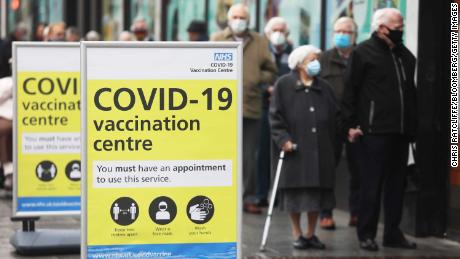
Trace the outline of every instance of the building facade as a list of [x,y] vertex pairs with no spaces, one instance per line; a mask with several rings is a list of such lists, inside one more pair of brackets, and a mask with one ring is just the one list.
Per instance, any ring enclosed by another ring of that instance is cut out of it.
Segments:
[[30,39],[33,29],[40,23],[51,23],[64,20],[69,26],[77,26],[83,35],[90,30],[95,30],[101,33],[103,40],[116,40],[121,31],[128,30],[135,19],[142,16],[147,22],[150,33],[155,40],[180,41],[188,40],[187,27],[192,20],[201,20],[206,22],[210,35],[224,28],[227,23],[227,11],[232,4],[243,2],[248,5],[250,12],[250,29],[262,32],[267,21],[274,16],[281,16],[285,18],[290,27],[290,38],[295,46],[306,44],[313,44],[325,49],[332,46],[332,24],[338,17],[349,16],[354,18],[358,26],[358,42],[367,39],[371,32],[370,26],[372,14],[376,9],[384,7],[397,7],[405,18],[405,43],[418,59],[417,76],[418,98],[419,104],[419,133],[417,142],[416,169],[411,171],[408,183],[403,224],[405,231],[420,236],[446,236],[460,241],[460,170],[449,167],[449,109],[447,99],[449,95],[448,79],[449,64],[449,21],[450,1],[384,0],[142,0],[0,0],[0,30],[2,38],[12,31],[18,22],[24,22],[30,29]]

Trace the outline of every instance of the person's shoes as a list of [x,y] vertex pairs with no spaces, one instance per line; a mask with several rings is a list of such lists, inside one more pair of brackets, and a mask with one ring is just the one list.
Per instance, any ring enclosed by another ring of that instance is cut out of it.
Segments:
[[348,224],[350,227],[353,227],[357,226],[357,216],[351,216]]
[[269,204],[268,203],[267,199],[259,199],[256,204],[257,206],[257,207],[261,208],[268,207]]
[[324,244],[316,237],[318,236],[313,235],[312,237],[308,238],[306,238],[307,244],[308,242],[308,247],[315,249],[325,250],[324,249],[326,248]]
[[405,237],[401,237],[401,238],[394,240],[385,240],[384,238],[383,245],[385,247],[397,248],[408,249],[416,249],[417,247],[416,243],[408,241]]
[[307,239],[302,236],[298,236],[300,237],[292,243],[292,246],[296,249],[307,249],[309,247],[309,243],[308,243]]
[[261,214],[262,212],[262,210],[254,204],[252,203],[244,203],[243,208],[244,212],[250,213],[253,214]]
[[330,217],[325,217],[320,220],[320,226],[322,229],[329,230],[335,230],[335,224],[334,220]]
[[379,249],[377,243],[372,239],[369,238],[361,241],[360,242],[360,248],[364,250],[373,251],[378,251]]

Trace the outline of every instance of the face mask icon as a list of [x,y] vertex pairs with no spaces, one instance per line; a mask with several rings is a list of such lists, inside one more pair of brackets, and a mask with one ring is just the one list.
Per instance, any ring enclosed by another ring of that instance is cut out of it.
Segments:
[[159,211],[157,212],[156,213],[156,220],[170,220],[171,217],[169,212],[167,210],[168,207],[166,202],[165,201],[161,201],[158,206]]
[[75,179],[79,179],[81,178],[81,174],[80,165],[76,163],[75,163],[73,164],[72,165],[72,171],[70,173],[70,178]]
[[65,168],[65,173],[68,179],[75,182],[80,181],[80,180],[82,176],[80,160],[73,160],[69,162],[68,162]]
[[177,214],[177,207],[174,201],[170,197],[164,196],[160,196],[153,199],[154,200],[150,203],[149,210],[149,215],[152,220],[155,224],[162,225],[166,225],[171,223],[175,218]]

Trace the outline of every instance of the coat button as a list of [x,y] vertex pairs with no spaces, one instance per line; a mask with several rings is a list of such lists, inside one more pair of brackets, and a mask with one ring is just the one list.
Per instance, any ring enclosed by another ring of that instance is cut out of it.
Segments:
[[312,106],[312,108],[311,106],[309,110],[311,111],[309,112],[314,112],[315,110],[316,109]]
[[308,93],[309,91],[309,89],[305,89],[305,93]]
[[314,127],[311,129],[312,133],[316,133],[316,128]]

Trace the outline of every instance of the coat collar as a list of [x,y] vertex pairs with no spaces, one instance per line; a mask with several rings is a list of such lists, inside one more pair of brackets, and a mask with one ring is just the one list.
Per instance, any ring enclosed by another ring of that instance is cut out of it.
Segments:
[[269,42],[269,47],[271,52],[275,55],[277,56],[281,56],[285,54],[289,55],[292,52],[293,48],[292,44],[291,44],[288,42],[286,43],[282,52],[278,53],[274,45],[270,42],[268,38],[265,39]]
[[404,49],[404,45],[402,43],[397,45],[392,49],[391,49],[385,41],[379,37],[378,38],[377,32],[373,32],[375,33],[372,33],[371,38],[375,43],[377,45],[381,48],[385,50],[390,51],[395,53],[399,53]]
[[346,62],[345,64],[344,59],[342,56],[340,56],[339,50],[335,47],[333,50],[331,58],[331,62],[336,63],[343,66],[346,66]]
[[390,50],[389,49],[389,47],[387,43],[381,38],[377,35],[377,32],[373,32],[371,36],[371,39],[380,47],[384,49]]
[[305,86],[300,79],[300,75],[298,71],[296,70],[292,70],[291,73],[293,76],[296,82],[294,88],[296,91],[301,90],[305,90],[306,88],[320,92],[322,91],[322,90],[319,84],[318,79],[316,76],[314,78],[311,86]]
[[[233,34],[233,33],[230,28],[230,27],[227,26],[223,31],[225,40],[230,41],[236,41],[236,39]],[[243,39],[243,49],[252,41],[254,37],[253,36],[251,32],[252,31],[247,30]]]

